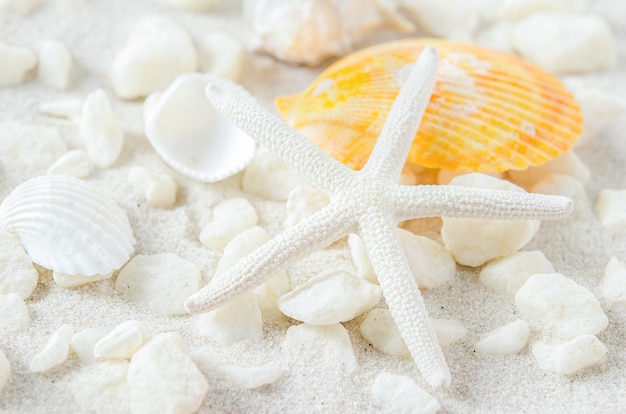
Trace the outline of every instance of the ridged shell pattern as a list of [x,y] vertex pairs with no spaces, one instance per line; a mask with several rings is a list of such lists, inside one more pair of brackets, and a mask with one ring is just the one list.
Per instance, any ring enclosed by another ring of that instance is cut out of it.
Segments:
[[428,167],[460,171],[490,171],[521,170],[544,163],[572,147],[582,132],[582,119],[579,108],[573,97],[555,77],[518,57],[476,46],[442,40],[420,38],[391,42],[364,49],[332,64],[301,94],[278,98],[275,103],[285,120],[335,158],[354,169],[360,169],[367,160],[408,69],[425,46],[431,44],[439,48],[440,60],[436,87],[408,156],[408,161]]
[[121,267],[130,257],[134,249],[135,240],[126,213],[113,201],[92,190],[86,182],[76,178],[58,175],[51,175],[35,178],[20,185],[0,204],[0,225],[3,229],[16,232],[33,262],[52,270],[63,273],[90,276],[98,274],[107,274]]

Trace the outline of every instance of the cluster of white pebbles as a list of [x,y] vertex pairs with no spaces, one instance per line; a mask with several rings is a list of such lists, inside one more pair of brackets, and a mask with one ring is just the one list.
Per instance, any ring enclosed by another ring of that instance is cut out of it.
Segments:
[[[144,110],[148,137],[157,152],[178,172],[197,178],[191,170],[198,169],[206,181],[221,180],[242,170],[240,195],[216,202],[196,239],[220,258],[211,277],[219,278],[228,268],[271,237],[246,194],[285,204],[284,228],[291,227],[327,204],[327,196],[304,182],[267,151],[242,139],[248,153],[217,171],[188,162],[189,152],[171,153],[169,143],[175,133],[193,138],[199,130],[224,122],[213,113],[193,118],[188,109],[207,104],[190,87],[209,82],[205,76],[185,75],[194,72],[240,79],[245,52],[242,43],[226,33],[214,31],[195,39],[174,20],[159,15],[139,21],[111,64],[110,77],[115,98],[99,88],[83,98],[42,103],[41,112],[69,120],[81,138],[81,144],[71,149],[54,127],[8,122],[0,122],[0,159],[33,171],[47,170],[47,175],[23,183],[5,198],[0,209],[0,331],[10,334],[19,332],[31,322],[28,300],[36,289],[41,267],[49,269],[57,286],[71,288],[115,277],[114,288],[126,300],[142,303],[155,314],[171,317],[186,314],[183,301],[206,283],[200,267],[176,253],[134,254],[136,239],[125,211],[88,181],[92,173],[115,166],[125,145],[125,133],[112,107],[112,101],[145,98]],[[480,268],[479,280],[486,288],[513,300],[521,316],[480,335],[473,348],[484,354],[523,354],[528,345],[540,369],[568,376],[602,361],[608,351],[597,336],[610,322],[593,292],[557,271],[541,251],[520,251],[540,229],[539,221],[497,221],[442,218],[441,235],[430,238],[400,228],[400,237],[410,265],[423,291],[445,286],[455,278],[458,265]],[[409,354],[386,307],[361,239],[352,234],[343,242],[348,253],[347,265],[330,268],[295,286],[286,270],[226,306],[193,319],[196,335],[229,346],[245,341],[262,341],[264,320],[290,320],[282,345],[282,355],[291,365],[316,348],[318,368],[355,372],[360,366],[344,323],[357,318],[363,338],[381,353],[404,358]],[[145,321],[125,320],[109,331],[94,327],[78,330],[63,323],[33,355],[28,369],[34,373],[45,372],[66,361],[71,350],[83,364],[98,364],[101,384],[128,389],[131,412],[193,412],[199,409],[210,386],[202,370],[217,370],[235,386],[250,389],[274,383],[286,374],[288,363],[241,365],[222,361],[200,349],[189,352],[182,336],[177,332],[154,333]],[[600,18],[584,14],[586,1],[508,0],[495,8],[487,1],[394,1],[386,5],[406,17],[404,29],[414,25],[433,35],[460,38],[517,53],[558,74],[590,71],[614,65],[615,53],[608,25]],[[437,183],[567,195],[579,203],[576,214],[588,204],[584,188],[590,178],[590,170],[571,151],[541,167],[499,175],[438,173]],[[34,49],[0,42],[0,86],[21,85],[35,77],[41,85],[63,91],[74,84],[74,58],[66,46],[56,39],[45,39]],[[371,386],[372,401],[392,412],[435,413],[441,405],[409,377],[381,372]],[[154,209],[175,209],[178,199],[177,175],[136,165],[127,169],[134,196]],[[566,79],[582,105],[588,140],[600,135],[602,128],[624,105],[608,93],[587,86],[581,77]],[[280,33],[284,43],[277,42],[276,33],[258,32],[280,27],[258,13],[272,11],[273,18],[304,15],[279,10],[295,6],[276,1],[258,7],[246,6],[258,48],[285,57],[276,47],[301,39],[296,33]],[[626,302],[626,265],[616,257],[611,257],[600,281],[585,281],[608,302]],[[626,189],[604,189],[595,204],[598,219],[607,227],[626,229]],[[442,347],[467,338],[468,330],[460,320],[432,319]],[[169,5],[195,11],[211,10],[218,2],[205,0],[166,0]],[[11,380],[11,353],[0,349],[0,390]],[[25,6],[16,1],[0,1],[0,13],[26,13],[40,2]],[[309,1],[307,7],[337,14],[338,1]],[[422,182],[422,173],[402,177],[408,184]],[[304,49],[290,45],[290,62]],[[322,50],[317,58],[303,63],[315,63],[330,53]],[[344,44],[330,54],[345,53],[348,47]],[[238,148],[226,148],[225,159]],[[212,150],[224,143],[217,137]],[[308,23],[306,30],[320,30]]]

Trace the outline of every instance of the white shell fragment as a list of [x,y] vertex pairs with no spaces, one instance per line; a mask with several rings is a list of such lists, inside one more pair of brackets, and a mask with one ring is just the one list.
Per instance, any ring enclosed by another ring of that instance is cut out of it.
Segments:
[[588,72],[612,67],[616,61],[616,52],[612,35],[608,24],[601,17],[590,15],[583,15],[579,16],[547,13],[536,13],[518,23],[514,30],[514,47],[523,57],[548,71],[559,74]]
[[92,162],[97,166],[103,168],[109,167],[116,161],[120,154],[124,141],[124,134],[116,117],[113,112],[109,98],[104,90],[98,89],[87,96],[83,103],[79,126],[81,135],[85,143],[86,149]]
[[606,346],[594,335],[583,335],[564,343],[557,344],[535,343],[532,347],[532,352],[537,362],[541,369],[563,375],[570,375],[575,373],[584,368],[597,364],[603,359],[607,352]]
[[32,372],[43,372],[65,361],[69,351],[71,338],[74,334],[74,328],[70,325],[65,324],[52,334],[44,348],[33,357],[29,366],[29,370]]
[[153,337],[149,327],[146,323],[134,320],[130,320],[120,324],[105,336],[98,341],[94,346],[93,352],[95,357],[100,359],[128,359],[145,343]]
[[[468,266],[480,266],[488,261],[499,257],[511,255],[530,241],[540,227],[540,221],[534,220],[505,220],[469,219],[442,217],[443,225],[441,229],[441,234],[444,244],[452,254],[457,263]],[[451,185],[455,185],[502,190],[511,191],[524,191],[524,190],[506,181],[497,179],[483,174],[472,173],[456,177],[451,181]]]
[[476,350],[483,353],[503,355],[519,353],[525,347],[528,341],[530,333],[528,324],[522,320],[518,320],[504,325],[482,335],[480,339],[476,344]]
[[274,201],[286,201],[291,191],[298,186],[305,183],[304,179],[266,148],[259,147],[253,159],[244,171],[241,186],[244,192]]
[[37,64],[37,56],[32,50],[26,47],[18,46],[10,46],[0,41],[0,86],[7,86],[18,85],[23,83],[28,73],[34,69]]
[[271,384],[272,384],[285,374],[285,370],[275,365],[267,364],[267,365],[248,367],[244,367],[233,365],[219,365],[218,370],[227,377],[231,382],[235,383],[238,387],[246,389],[252,389]]
[[363,336],[375,349],[388,355],[406,357],[410,356],[408,349],[398,330],[394,320],[388,309],[377,308],[371,310],[363,321],[360,326],[360,331]]
[[358,277],[371,283],[378,284],[377,278],[370,261],[363,241],[358,235],[352,233],[348,235],[347,242],[354,265],[357,271]]
[[458,341],[467,335],[467,330],[463,324],[460,321],[452,319],[441,319],[431,318],[431,322],[436,334],[439,344],[444,347]]
[[73,66],[73,59],[71,53],[63,43],[54,39],[46,39],[39,44],[38,53],[38,67],[37,71],[38,81],[44,85],[63,91],[67,89],[70,84]]
[[375,306],[380,300],[382,293],[380,288],[345,271],[329,270],[311,279],[280,298],[278,302],[279,309],[286,315],[294,319],[314,325],[329,325],[351,320]]
[[114,91],[120,97],[126,99],[134,99],[146,96],[155,91],[163,90],[179,75],[197,70],[198,66],[198,56],[192,40],[186,31],[174,21],[164,16],[154,16],[140,20],[135,25],[128,42],[117,55],[114,59],[110,74]]
[[373,384],[372,389],[373,399],[379,407],[384,408],[384,412],[397,413],[406,413],[435,414],[441,407],[440,403],[435,399],[426,391],[417,385],[414,381],[407,377],[400,375],[396,375],[383,372],[377,376]]
[[285,228],[287,228],[295,225],[324,207],[329,204],[330,200],[326,194],[320,190],[316,188],[308,186],[298,186],[292,190],[289,194],[286,204],[287,215],[283,224]]
[[91,363],[95,362],[96,358],[94,355],[94,347],[106,334],[106,332],[100,329],[94,328],[86,328],[74,334],[71,339],[70,344],[73,351],[83,363]]
[[255,209],[245,198],[232,198],[223,201],[214,206],[212,211],[213,215],[211,220],[202,230],[199,237],[202,244],[210,249],[217,250],[223,250],[230,241],[240,233],[256,225],[258,221],[258,217]]
[[559,273],[534,275],[520,288],[515,297],[516,304],[523,314],[541,322],[564,338],[573,338],[577,336],[589,334],[594,335],[606,328],[608,324],[608,319],[595,296],[591,292]]
[[626,303],[626,265],[616,257],[612,256],[609,260],[605,269],[603,278],[600,285],[603,296],[610,301]]
[[227,33],[215,30],[203,34],[197,41],[198,51],[201,71],[208,74],[225,78],[235,82],[240,78],[242,73],[245,54],[244,46],[241,42]]
[[533,274],[546,273],[554,273],[555,271],[551,263],[541,251],[524,251],[522,252],[517,252],[509,256],[500,258],[489,262],[481,271],[479,277],[480,282],[491,290],[498,293],[512,296],[516,294],[519,289]]
[[136,191],[144,196],[151,207],[156,208],[171,208],[175,203],[178,189],[178,185],[174,179],[168,174],[155,172],[143,167],[135,166],[130,169],[129,176],[129,182],[134,186]]
[[127,375],[127,379],[131,392],[130,410],[133,414],[158,412],[171,413],[191,413],[198,410],[209,387],[207,380],[189,356],[181,336],[177,333],[163,333],[156,336],[135,353],[131,359]]
[[604,226],[614,229],[621,229],[626,228],[626,189],[602,189],[596,202],[595,209],[600,221]]
[[0,331],[5,332],[13,332],[18,331],[26,326],[30,323],[30,314],[23,299],[15,293],[10,293],[5,295],[0,295]]
[[67,151],[67,146],[61,137],[57,129],[53,127],[32,125],[13,122],[0,122],[0,159],[9,166],[22,166],[32,170],[45,170]]
[[586,185],[590,178],[590,170],[578,157],[573,151],[568,151],[538,167],[530,167],[523,171],[508,171],[509,178],[516,184],[528,190],[546,177],[551,174],[562,174],[571,176]]
[[8,381],[10,376],[11,372],[10,364],[4,353],[0,350],[0,391],[3,391],[2,390]]
[[80,286],[91,283],[111,278],[113,272],[103,275],[98,274],[92,276],[74,275],[57,272],[53,271],[52,275],[55,282],[58,286],[66,288],[70,288]]
[[186,313],[183,300],[200,290],[202,279],[200,269],[194,264],[183,259],[176,254],[166,253],[153,255],[137,255],[123,267],[116,278],[115,289],[136,301],[143,302],[154,312],[161,315],[181,315]]
[[165,162],[181,173],[197,180],[208,182],[220,181],[233,175],[244,169],[254,156],[256,144],[253,139],[233,124],[213,107],[205,95],[205,90],[212,77],[192,72],[177,77],[162,95],[152,98],[145,109],[146,115],[146,134],[152,146]]
[[49,175],[30,180],[17,187],[0,205],[0,227],[15,231],[33,262],[49,269],[63,273],[90,276],[109,273],[121,267],[130,257],[135,241],[126,213],[111,200],[92,190],[87,183],[77,178],[53,175]]
[[0,230],[0,294],[16,293],[23,299],[30,297],[36,286],[38,281],[38,274],[30,259],[24,250],[18,237],[13,233],[6,231]]
[[438,243],[426,237],[416,235],[404,229],[398,229],[398,235],[404,249],[408,264],[415,277],[419,287],[422,289],[432,289],[452,280],[456,273],[456,264],[452,256],[448,250]]
[[53,175],[64,175],[79,178],[85,177],[91,173],[92,167],[88,154],[83,150],[78,149],[69,151],[62,156],[48,168],[48,174]]

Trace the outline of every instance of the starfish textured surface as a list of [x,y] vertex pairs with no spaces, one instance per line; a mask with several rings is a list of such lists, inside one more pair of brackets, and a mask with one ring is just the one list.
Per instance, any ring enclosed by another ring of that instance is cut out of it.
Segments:
[[417,282],[409,267],[397,233],[397,222],[413,218],[438,216],[507,219],[555,219],[565,217],[572,209],[571,200],[565,197],[450,186],[402,186],[397,183],[412,141],[428,103],[436,81],[438,54],[435,48],[429,46],[421,54],[398,95],[367,164],[359,171],[354,171],[333,159],[314,144],[280,120],[261,108],[244,89],[227,81],[216,81],[207,87],[207,96],[219,111],[327,193],[332,201],[328,206],[263,245],[185,302],[188,311],[194,313],[213,310],[259,285],[278,270],[311,252],[325,247],[350,232],[358,233],[364,242],[390,311],[404,340],[421,373],[432,387],[448,386],[451,379],[449,369],[428,316]]

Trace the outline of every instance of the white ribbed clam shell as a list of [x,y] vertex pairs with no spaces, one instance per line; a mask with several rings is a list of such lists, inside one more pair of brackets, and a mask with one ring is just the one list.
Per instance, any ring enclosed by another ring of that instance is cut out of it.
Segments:
[[134,249],[135,240],[126,213],[113,201],[92,190],[87,183],[79,179],[67,176],[47,175],[30,180],[18,186],[0,205],[0,226],[17,234],[33,262],[52,270],[63,273],[90,276],[109,273],[119,268],[128,260]]

